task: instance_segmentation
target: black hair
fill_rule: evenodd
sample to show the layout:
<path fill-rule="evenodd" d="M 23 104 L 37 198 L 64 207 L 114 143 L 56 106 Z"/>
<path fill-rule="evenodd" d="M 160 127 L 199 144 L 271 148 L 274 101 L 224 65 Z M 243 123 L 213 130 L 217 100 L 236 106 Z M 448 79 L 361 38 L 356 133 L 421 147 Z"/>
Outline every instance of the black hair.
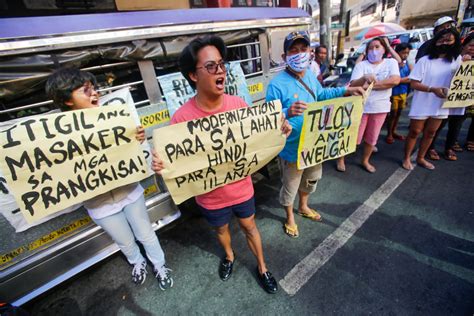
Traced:
<path fill-rule="evenodd" d="M 464 47 L 468 45 L 473 39 L 474 41 L 474 32 L 472 32 L 468 34 L 464 39 L 462 45 Z"/>
<path fill-rule="evenodd" d="M 93 74 L 74 68 L 68 68 L 64 67 L 57 70 L 52 74 L 49 77 L 46 83 L 45 89 L 47 94 L 62 111 L 70 109 L 65 103 L 71 99 L 73 91 L 83 86 L 86 82 L 90 82 L 94 87 L 97 84 L 95 76 Z"/>
<path fill-rule="evenodd" d="M 451 62 L 459 56 L 461 52 L 461 45 L 460 36 L 458 32 L 453 28 L 449 28 L 451 29 L 446 29 L 439 32 L 435 34 L 434 38 L 430 42 L 427 51 L 429 59 L 434 59 L 439 58 L 439 53 L 436 46 L 436 42 L 440 39 L 446 34 L 452 34 L 455 38 L 455 42 L 449 52 L 446 52 L 444 59 Z"/>
<path fill-rule="evenodd" d="M 196 67 L 198 60 L 197 53 L 203 48 L 207 46 L 214 46 L 218 50 L 221 55 L 223 60 L 226 60 L 227 56 L 227 49 L 225 44 L 221 37 L 213 35 L 208 35 L 210 36 L 200 37 L 193 40 L 184 48 L 179 57 L 179 66 L 182 74 L 186 79 L 191 87 L 194 89 L 196 88 L 196 83 L 189 78 L 189 73 L 193 73 L 196 71 Z"/>
<path fill-rule="evenodd" d="M 371 43 L 375 41 L 379 41 L 384 48 L 385 52 L 384 53 L 383 58 L 386 58 L 389 52 L 390 52 L 389 48 L 386 43 L 384 39 L 381 37 L 375 37 L 368 42 L 366 46 L 365 53 L 366 58 L 367 58 L 368 54 L 369 47 Z"/>
<path fill-rule="evenodd" d="M 408 43 L 401 43 L 399 44 L 395 47 L 395 51 L 398 53 L 408 48 L 410 51 L 412 48 L 412 46 Z"/>
<path fill-rule="evenodd" d="M 320 48 L 325 48 L 327 52 L 327 50 L 328 50 L 326 45 L 320 45 L 316 47 L 315 52 L 315 53 L 319 53 Z"/>

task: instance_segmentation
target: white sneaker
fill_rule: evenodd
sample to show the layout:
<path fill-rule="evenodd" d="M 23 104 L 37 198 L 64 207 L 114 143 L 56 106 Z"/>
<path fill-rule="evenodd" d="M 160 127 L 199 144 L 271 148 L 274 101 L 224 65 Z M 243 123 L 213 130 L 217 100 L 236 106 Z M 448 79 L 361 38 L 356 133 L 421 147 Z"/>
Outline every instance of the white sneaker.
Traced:
<path fill-rule="evenodd" d="M 132 272 L 132 280 L 135 284 L 139 285 L 144 283 L 145 281 L 147 272 L 146 267 L 146 262 L 145 260 L 141 262 L 134 265 Z"/>
<path fill-rule="evenodd" d="M 156 277 L 158 281 L 160 289 L 164 291 L 172 287 L 174 282 L 172 277 L 170 273 L 173 270 L 169 269 L 166 265 L 163 265 L 163 266 L 157 269 L 155 267 L 154 272 Z"/>

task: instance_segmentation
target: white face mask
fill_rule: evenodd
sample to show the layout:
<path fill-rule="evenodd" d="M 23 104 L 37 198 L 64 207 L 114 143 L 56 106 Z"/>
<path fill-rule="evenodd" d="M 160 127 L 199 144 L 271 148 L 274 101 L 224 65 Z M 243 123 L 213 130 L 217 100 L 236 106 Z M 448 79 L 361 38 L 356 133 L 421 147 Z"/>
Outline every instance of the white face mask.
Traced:
<path fill-rule="evenodd" d="M 309 52 L 305 52 L 301 53 L 289 56 L 286 57 L 286 62 L 289 67 L 296 72 L 301 72 L 307 69 L 309 65 L 311 60 Z"/>

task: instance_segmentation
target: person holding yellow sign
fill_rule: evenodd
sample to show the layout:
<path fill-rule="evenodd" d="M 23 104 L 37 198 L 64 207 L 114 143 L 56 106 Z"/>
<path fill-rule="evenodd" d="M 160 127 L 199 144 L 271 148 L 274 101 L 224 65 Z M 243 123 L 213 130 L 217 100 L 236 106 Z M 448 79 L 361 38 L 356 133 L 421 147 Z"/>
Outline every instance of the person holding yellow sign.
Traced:
<path fill-rule="evenodd" d="M 374 82 L 373 89 L 365 100 L 364 111 L 359 128 L 358 135 L 357 144 L 361 144 L 364 140 L 361 163 L 362 167 L 370 173 L 374 173 L 377 169 L 370 163 L 370 159 L 376 144 L 382 127 L 391 108 L 390 98 L 393 87 L 397 86 L 400 82 L 400 76 L 399 65 L 397 61 L 401 57 L 393 50 L 393 56 L 398 58 L 387 58 L 387 55 L 391 50 L 387 39 L 378 37 L 373 39 L 367 44 L 366 51 L 367 59 L 357 64 L 354 69 L 351 76 L 351 86 L 364 86 Z M 345 171 L 344 157 L 340 157 L 337 162 L 337 170 L 343 172 Z"/>
<path fill-rule="evenodd" d="M 104 229 L 117 244 L 127 259 L 129 263 L 133 265 L 132 274 L 132 281 L 136 284 L 141 284 L 145 282 L 147 272 L 146 268 L 147 264 L 146 260 L 141 253 L 138 245 L 134 239 L 138 239 L 144 247 L 148 258 L 154 264 L 154 271 L 161 291 L 173 287 L 173 279 L 168 268 L 165 263 L 165 257 L 158 239 L 151 225 L 148 215 L 142 186 L 138 183 L 131 183 L 106 192 L 84 202 L 84 206 L 95 223 Z M 61 68 L 50 76 L 46 84 L 46 92 L 63 111 L 91 109 L 99 106 L 99 93 L 95 90 L 96 80 L 92 74 L 75 69 Z M 145 133 L 143 127 L 137 127 L 136 139 L 142 143 L 145 139 Z"/>
<path fill-rule="evenodd" d="M 307 107 L 307 103 L 329 99 L 351 94 L 362 95 L 364 90 L 360 87 L 347 87 L 323 89 L 313 72 L 309 71 L 310 57 L 310 42 L 308 33 L 302 31 L 289 33 L 283 43 L 284 53 L 281 57 L 287 62 L 287 69 L 274 77 L 267 88 L 266 101 L 281 100 L 284 112 L 293 129 L 287 140 L 286 144 L 279 156 L 280 167 L 282 175 L 282 186 L 279 197 L 280 204 L 284 207 L 287 217 L 284 226 L 285 233 L 291 237 L 298 237 L 299 233 L 294 217 L 293 204 L 297 194 L 299 195 L 299 206 L 297 214 L 315 221 L 321 221 L 321 215 L 315 210 L 309 207 L 308 202 L 310 193 L 315 192 L 318 180 L 322 177 L 322 165 L 320 164 L 301 170 L 297 170 L 297 150 L 303 123 L 303 114 Z"/>
<path fill-rule="evenodd" d="M 249 248 L 257 259 L 257 277 L 265 291 L 271 294 L 276 293 L 278 289 L 277 282 L 267 268 L 264 258 L 261 237 L 255 222 L 255 211 L 254 190 L 252 180 L 249 175 L 242 179 L 219 187 L 207 193 L 196 195 L 196 201 L 202 213 L 210 225 L 216 229 L 217 238 L 225 253 L 220 263 L 218 272 L 221 280 L 226 281 L 232 276 L 235 259 L 235 254 L 232 247 L 229 223 L 233 215 L 237 216 L 240 227 L 245 234 Z M 228 111 L 248 107 L 244 100 L 238 97 L 225 94 L 226 66 L 225 60 L 227 51 L 224 41 L 219 37 L 213 36 L 194 39 L 182 52 L 179 59 L 179 64 L 183 75 L 187 80 L 191 87 L 196 89 L 197 94 L 177 110 L 171 120 L 171 124 L 176 124 Z M 152 169 L 159 175 L 166 166 L 157 153 L 153 152 Z M 292 131 L 286 120 L 282 125 L 282 132 L 287 135 Z"/>

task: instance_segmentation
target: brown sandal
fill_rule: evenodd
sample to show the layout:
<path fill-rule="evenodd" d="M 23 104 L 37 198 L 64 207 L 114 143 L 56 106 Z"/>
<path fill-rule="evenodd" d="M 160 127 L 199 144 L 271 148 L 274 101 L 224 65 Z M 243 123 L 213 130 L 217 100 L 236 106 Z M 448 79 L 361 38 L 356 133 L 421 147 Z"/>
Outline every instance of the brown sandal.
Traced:
<path fill-rule="evenodd" d="M 474 143 L 473 141 L 469 141 L 466 143 L 466 147 L 467 151 L 474 151 Z"/>
<path fill-rule="evenodd" d="M 456 161 L 457 159 L 457 157 L 455 153 L 452 149 L 447 149 L 449 150 L 445 151 L 445 159 L 449 161 Z"/>
<path fill-rule="evenodd" d="M 438 154 L 435 149 L 430 149 L 427 154 L 428 159 L 436 161 L 441 159 L 440 158 Z"/>
<path fill-rule="evenodd" d="M 463 148 L 459 145 L 460 144 L 456 142 L 452 147 L 451 149 L 456 152 L 463 152 Z"/>

